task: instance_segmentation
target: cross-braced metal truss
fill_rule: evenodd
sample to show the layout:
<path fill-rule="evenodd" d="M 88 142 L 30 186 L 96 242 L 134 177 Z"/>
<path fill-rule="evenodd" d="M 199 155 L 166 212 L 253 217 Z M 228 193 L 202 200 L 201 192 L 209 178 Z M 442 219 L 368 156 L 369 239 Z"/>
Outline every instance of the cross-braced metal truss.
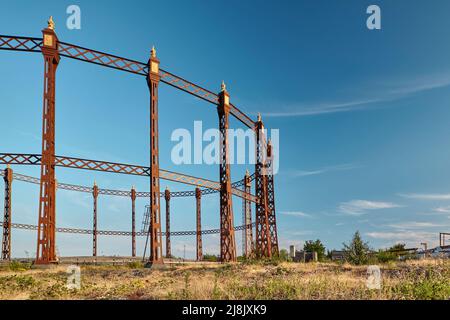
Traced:
<path fill-rule="evenodd" d="M 162 82 L 217 106 L 219 111 L 219 124 L 222 136 L 228 127 L 228 113 L 233 116 L 246 126 L 254 131 L 257 136 L 262 123 L 260 118 L 255 122 L 230 102 L 223 83 L 221 93 L 216 94 L 159 67 L 159 61 L 153 48 L 149 61 L 145 63 L 59 41 L 54 30 L 54 20 L 50 19 L 47 27 L 42 31 L 43 38 L 0 35 L 0 50 L 39 52 L 43 54 L 45 63 L 43 117 L 42 154 L 0 154 L 0 163 L 23 165 L 41 165 L 41 179 L 18 174 L 11 174 L 11 178 L 40 185 L 39 226 L 23 225 L 15 225 L 15 227 L 38 230 L 38 243 L 36 263 L 50 263 L 56 261 L 55 248 L 55 232 L 66 232 L 94 234 L 94 256 L 96 252 L 96 238 L 98 234 L 113 235 L 133 235 L 133 257 L 135 253 L 134 237 L 138 235 L 135 231 L 135 198 L 140 197 L 148 197 L 150 201 L 149 230 L 143 230 L 140 235 L 151 235 L 151 263 L 162 262 L 162 249 L 160 221 L 160 199 L 164 194 L 159 189 L 160 179 L 196 186 L 196 191 L 176 191 L 165 195 L 176 197 L 195 196 L 199 200 L 202 195 L 220 192 L 221 206 L 221 228 L 212 230 L 166 233 L 169 235 L 193 235 L 221 233 L 221 261 L 234 261 L 236 257 L 234 231 L 249 229 L 256 225 L 256 249 L 264 256 L 271 256 L 272 251 L 278 251 L 275 214 L 273 176 L 268 178 L 263 174 L 265 163 L 259 158 L 254 175 L 231 184 L 226 137 L 221 143 L 220 182 L 159 169 L 158 126 L 158 83 Z M 150 167 L 84 159 L 59 156 L 55 156 L 55 74 L 61 57 L 70 58 L 146 77 L 150 92 Z M 55 166 L 150 177 L 150 192 L 138 192 L 133 188 L 129 191 L 94 188 L 70 184 L 57 183 L 55 175 Z M 55 221 L 56 188 L 81 192 L 91 192 L 94 197 L 94 221 L 93 230 L 56 228 Z M 97 195 L 132 197 L 132 232 L 97 230 Z M 241 197 L 246 204 L 246 216 L 248 216 L 250 202 L 256 203 L 256 224 L 250 224 L 251 219 L 245 218 L 247 224 L 239 227 L 233 228 L 232 195 Z M 249 181 L 256 181 L 256 196 L 250 193 Z M 260 152 L 266 148 L 265 139 L 259 139 L 257 144 Z M 197 230 L 200 230 L 200 206 L 197 202 Z"/>
<path fill-rule="evenodd" d="M 116 173 L 145 176 L 149 176 L 150 168 L 142 166 L 116 163 L 67 157 L 55 156 L 55 162 L 56 166 L 72 168 Z M 207 188 L 213 190 L 211 193 L 220 191 L 220 183 L 206 179 L 160 169 L 160 178 L 170 181 L 182 183 L 199 187 Z M 0 153 L 0 164 L 29 165 L 39 165 L 41 162 L 41 155 L 35 154 L 12 154 Z M 253 202 L 257 202 L 258 198 L 251 194 L 246 194 L 244 191 L 237 189 L 241 184 L 239 180 L 232 189 L 232 193 L 237 196 L 245 199 L 247 196 Z M 82 187 L 71 185 L 66 188 L 80 191 L 91 192 L 91 190 L 86 190 Z M 173 196 L 195 196 L 195 192 L 185 194 L 181 192 Z M 120 193 L 124 196 L 130 196 L 129 192 L 125 193 L 112 190 L 110 194 Z M 148 196 L 148 193 L 137 193 L 138 197 Z M 99 194 L 108 194 L 110 191 L 104 190 Z M 161 192 L 159 196 L 164 196 Z M 209 193 L 205 191 L 204 194 Z"/>
<path fill-rule="evenodd" d="M 0 49 L 5 50 L 21 51 L 36 52 L 41 52 L 42 38 L 21 37 L 19 36 L 10 36 L 0 35 Z"/>
<path fill-rule="evenodd" d="M 55 232 L 62 233 L 83 234 L 90 235 L 94 234 L 92 229 L 69 228 L 63 227 L 57 227 Z M 97 230 L 97 235 L 108 236 L 127 236 L 132 237 L 132 231 L 125 231 L 103 230 Z M 37 230 L 37 226 L 29 224 L 11 223 L 11 228 L 18 229 L 33 230 Z M 170 236 L 193 236 L 198 234 L 196 230 L 190 231 L 178 231 L 170 232 Z M 211 229 L 207 230 L 202 230 L 201 233 L 203 235 L 207 235 L 216 234 L 220 233 L 220 229 Z M 249 225 L 243 225 L 234 227 L 234 231 L 239 231 L 247 228 L 251 228 L 255 227 L 255 223 Z M 139 231 L 141 232 L 136 232 L 136 236 L 143 237 L 147 236 L 147 231 Z M 166 232 L 162 232 L 161 235 L 166 237 Z M 0 224 L 4 224 L 1 220 Z"/>
<path fill-rule="evenodd" d="M 145 63 L 99 51 L 94 50 L 63 42 L 58 42 L 58 51 L 60 56 L 78 60 L 95 64 L 143 76 L 148 76 L 148 65 Z M 218 105 L 218 95 L 168 71 L 161 69 L 159 71 L 160 81 L 173 87 L 188 93 L 212 104 Z M 41 52 L 43 42 L 42 38 L 0 35 L 0 50 L 28 51 L 29 52 Z M 255 125 L 254 121 L 239 109 L 231 103 L 230 113 L 237 119 L 249 128 L 254 129 Z"/>

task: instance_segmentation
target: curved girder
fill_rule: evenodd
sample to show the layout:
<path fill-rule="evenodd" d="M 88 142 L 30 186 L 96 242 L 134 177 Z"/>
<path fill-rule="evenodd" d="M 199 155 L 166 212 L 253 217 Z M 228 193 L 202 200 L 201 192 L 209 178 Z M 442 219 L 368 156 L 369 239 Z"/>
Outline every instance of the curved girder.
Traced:
<path fill-rule="evenodd" d="M 58 189 L 81 192 L 90 193 L 93 191 L 92 187 L 79 185 L 70 184 L 58 182 Z M 98 188 L 99 194 L 104 195 L 114 196 L 131 197 L 131 191 L 122 190 L 106 189 Z M 35 177 L 25 175 L 17 173 L 13 173 L 13 179 L 16 180 L 35 184 L 40 185 L 40 179 Z M 195 197 L 195 191 L 171 191 L 170 193 L 171 197 Z M 202 195 L 206 195 L 220 192 L 218 190 L 210 189 L 205 188 L 201 190 Z M 140 197 L 147 198 L 150 196 L 150 192 L 144 192 L 136 191 L 136 197 Z M 237 188 L 241 187 L 245 183 L 244 179 L 235 182 L 232 184 L 233 188 Z M 255 177 L 255 173 L 250 176 L 250 181 L 253 181 Z M 4 175 L 4 171 L 0 170 L 0 177 Z M 159 197 L 164 197 L 165 193 L 161 192 Z"/>
<path fill-rule="evenodd" d="M 59 156 L 55 156 L 55 166 L 80 169 L 99 171 L 125 174 L 145 176 L 149 176 L 150 168 L 143 166 L 100 161 Z M 191 176 L 161 169 L 160 170 L 160 178 L 170 181 L 182 183 L 199 187 L 203 187 L 215 190 L 220 190 L 220 183 L 206 179 Z M 38 154 L 14 154 L 0 153 L 0 163 L 3 164 L 30 165 L 40 165 L 42 156 Z M 241 190 L 236 188 L 232 188 L 232 193 L 237 196 L 251 201 L 257 203 L 259 198 L 251 194 L 248 194 Z"/>
<path fill-rule="evenodd" d="M 65 57 L 95 64 L 144 76 L 148 76 L 148 64 L 134 60 L 87 48 L 59 41 L 58 46 L 59 55 Z M 218 105 L 218 95 L 206 89 L 165 70 L 160 69 L 159 72 L 161 78 L 160 81 L 215 105 Z M 39 52 L 42 45 L 42 38 L 36 38 L 17 36 L 0 35 L 0 50 L 28 51 L 29 52 Z M 231 104 L 230 109 L 231 114 L 249 128 L 255 129 L 255 122 L 249 117 L 235 106 Z"/>
<path fill-rule="evenodd" d="M 93 234 L 93 230 L 88 229 L 70 228 L 64 227 L 56 228 L 56 232 L 62 233 L 83 234 Z M 131 236 L 133 232 L 129 231 L 124 231 L 102 230 L 97 230 L 97 235 L 118 236 Z M 16 229 L 33 230 L 37 230 L 37 225 L 26 224 L 12 223 L 11 227 Z M 184 236 L 197 235 L 197 231 L 195 230 L 193 231 L 178 231 L 170 232 L 170 236 Z M 201 234 L 205 235 L 210 234 L 215 234 L 220 233 L 220 229 L 212 229 L 208 230 L 202 230 Z M 242 230 L 248 228 L 252 228 L 255 226 L 255 222 L 251 224 L 234 227 L 234 230 L 237 231 Z M 142 236 L 147 236 L 147 232 L 136 232 L 134 235 L 144 237 Z M 166 235 L 166 232 L 161 232 L 162 237 Z M 0 220 L 0 225 L 4 224 Z"/>

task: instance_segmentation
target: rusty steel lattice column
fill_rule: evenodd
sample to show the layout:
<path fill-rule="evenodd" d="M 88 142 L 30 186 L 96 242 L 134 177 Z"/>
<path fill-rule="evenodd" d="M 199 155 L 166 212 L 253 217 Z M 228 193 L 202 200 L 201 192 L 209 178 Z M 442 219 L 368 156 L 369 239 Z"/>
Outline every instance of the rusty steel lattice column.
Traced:
<path fill-rule="evenodd" d="M 4 212 L 3 225 L 2 248 L 2 257 L 1 255 L 2 260 L 11 260 L 11 226 L 12 204 L 11 198 L 12 196 L 12 191 L 13 171 L 8 165 L 4 172 L 4 181 L 5 185 L 4 200 Z"/>
<path fill-rule="evenodd" d="M 268 215 L 267 188 L 267 182 L 265 156 L 265 143 L 264 126 L 259 114 L 258 116 L 258 120 L 256 124 L 256 159 L 255 170 L 256 178 L 255 176 L 256 195 L 259 199 L 259 201 L 256 205 L 256 249 L 256 257 L 265 257 L 270 258 L 272 253 L 271 246 L 270 231 Z"/>
<path fill-rule="evenodd" d="M 251 257 L 253 252 L 253 234 L 251 224 L 252 224 L 251 207 L 251 202 L 248 198 L 243 200 L 243 225 L 246 226 L 242 231 L 243 255 L 246 257 Z M 250 175 L 247 169 L 244 179 L 244 185 L 245 191 L 248 195 L 251 191 L 251 184 Z"/>
<path fill-rule="evenodd" d="M 267 183 L 267 196 L 268 216 L 271 245 L 271 252 L 272 256 L 279 256 L 279 250 L 278 241 L 276 220 L 275 201 L 274 178 L 274 172 L 273 174 L 274 166 L 274 159 L 273 148 L 270 138 L 267 147 L 267 175 L 266 179 Z"/>
<path fill-rule="evenodd" d="M 197 261 L 202 261 L 203 259 L 202 243 L 201 224 L 201 196 L 202 196 L 200 188 L 196 188 L 195 190 L 196 204 L 196 251 Z"/>
<path fill-rule="evenodd" d="M 99 192 L 97 184 L 94 181 L 94 185 L 92 190 L 93 200 L 93 256 L 96 257 L 97 255 L 97 237 L 98 233 L 97 224 L 97 201 Z"/>
<path fill-rule="evenodd" d="M 166 209 L 166 258 L 170 258 L 171 256 L 171 248 L 170 229 L 170 202 L 171 196 L 170 191 L 167 187 L 164 194 L 165 195 Z"/>
<path fill-rule="evenodd" d="M 221 254 L 220 258 L 222 262 L 232 262 L 236 261 L 236 250 L 233 214 L 230 170 L 228 137 L 230 102 L 229 95 L 223 82 L 222 84 L 222 89 L 219 95 L 219 103 L 218 108 L 220 139 L 220 209 L 220 246 Z"/>
<path fill-rule="evenodd" d="M 136 238 L 135 225 L 136 227 L 135 220 L 135 209 L 136 191 L 133 185 L 133 187 L 131 189 L 130 195 L 132 203 L 132 257 L 135 257 L 136 255 Z"/>
<path fill-rule="evenodd" d="M 54 31 L 54 24 L 51 16 L 47 28 L 43 30 L 43 45 L 41 49 L 44 57 L 45 66 L 44 71 L 43 121 L 42 144 L 41 176 L 40 183 L 39 206 L 38 232 L 36 262 L 36 264 L 47 264 L 57 262 L 55 251 L 55 221 L 56 215 L 55 198 L 56 194 L 55 181 L 55 81 L 56 71 L 60 58 L 58 52 L 58 39 Z"/>
<path fill-rule="evenodd" d="M 151 52 L 151 56 L 148 62 L 149 74 L 148 72 L 147 81 L 151 96 L 150 103 L 150 168 L 150 226 L 149 230 L 150 234 L 150 256 L 149 263 L 163 263 L 162 250 L 162 237 L 160 215 L 160 196 L 159 161 L 158 106 L 158 87 L 160 79 L 159 70 L 159 61 L 156 56 L 156 51 L 153 46 Z"/>

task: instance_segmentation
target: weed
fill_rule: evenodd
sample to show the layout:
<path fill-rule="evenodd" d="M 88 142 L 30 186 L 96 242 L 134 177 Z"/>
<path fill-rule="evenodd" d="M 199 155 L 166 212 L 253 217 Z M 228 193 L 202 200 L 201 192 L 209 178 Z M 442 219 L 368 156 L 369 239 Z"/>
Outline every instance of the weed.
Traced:
<path fill-rule="evenodd" d="M 143 265 L 142 261 L 132 261 L 127 264 L 127 267 L 131 269 L 139 269 L 144 268 L 144 263 Z"/>
<path fill-rule="evenodd" d="M 190 299 L 191 294 L 190 293 L 190 272 L 186 272 L 184 278 L 184 283 L 185 285 L 182 291 L 182 298 L 185 299 Z"/>
<path fill-rule="evenodd" d="M 259 262 L 233 264 L 194 266 L 184 265 L 162 272 L 131 268 L 125 265 L 119 268 L 115 266 L 83 266 L 81 290 L 70 290 L 66 288 L 67 275 L 64 267 L 40 271 L 32 270 L 28 271 L 12 272 L 9 268 L 0 272 L 0 299 L 15 299 L 20 298 L 43 299 L 220 299 L 396 299 L 450 299 L 450 260 L 406 261 L 402 262 L 390 261 L 382 266 L 382 285 L 380 290 L 369 290 L 366 286 L 366 266 L 353 266 L 349 264 L 319 263 L 312 264 L 283 262 L 274 264 L 272 259 Z"/>
<path fill-rule="evenodd" d="M 30 269 L 31 269 L 31 263 L 27 262 L 22 262 L 14 260 L 12 261 L 11 261 L 9 265 L 9 269 L 12 271 L 26 271 Z"/>

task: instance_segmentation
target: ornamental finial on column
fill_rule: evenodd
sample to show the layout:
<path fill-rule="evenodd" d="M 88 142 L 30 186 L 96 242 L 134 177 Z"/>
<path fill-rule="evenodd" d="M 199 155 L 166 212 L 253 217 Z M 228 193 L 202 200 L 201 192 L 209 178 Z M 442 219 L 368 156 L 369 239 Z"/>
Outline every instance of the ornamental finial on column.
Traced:
<path fill-rule="evenodd" d="M 156 76 L 159 74 L 159 61 L 157 57 L 156 56 L 156 50 L 154 46 L 152 46 L 150 58 L 148 62 L 149 64 L 149 74 Z M 159 81 L 159 77 L 157 80 L 154 76 L 153 79 Z"/>
<path fill-rule="evenodd" d="M 245 175 L 247 178 L 250 174 L 249 175 L 249 171 L 250 170 L 246 169 L 246 174 Z"/>
<path fill-rule="evenodd" d="M 51 15 L 50 17 L 47 23 L 48 23 L 48 29 L 54 30 L 55 26 L 55 24 L 53 20 L 53 18 Z"/>
<path fill-rule="evenodd" d="M 259 122 L 261 122 L 262 121 L 261 114 L 262 113 L 258 113 L 257 120 Z"/>
<path fill-rule="evenodd" d="M 222 81 L 221 88 L 221 92 L 225 92 L 226 90 L 226 85 L 224 81 Z"/>
<path fill-rule="evenodd" d="M 94 182 L 94 186 L 97 186 L 96 181 L 95 179 Z"/>

